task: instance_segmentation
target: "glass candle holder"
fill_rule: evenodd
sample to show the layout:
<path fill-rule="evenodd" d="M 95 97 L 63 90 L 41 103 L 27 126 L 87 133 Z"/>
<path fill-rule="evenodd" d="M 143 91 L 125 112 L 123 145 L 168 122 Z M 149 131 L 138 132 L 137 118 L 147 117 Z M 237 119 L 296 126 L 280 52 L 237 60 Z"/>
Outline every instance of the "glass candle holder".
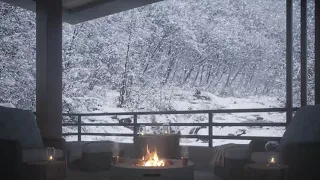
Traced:
<path fill-rule="evenodd" d="M 265 151 L 268 152 L 276 152 L 279 146 L 279 143 L 276 141 L 268 141 L 265 145 Z"/>
<path fill-rule="evenodd" d="M 142 124 L 139 128 L 138 134 L 141 135 L 145 135 L 146 133 L 146 127 L 143 125 Z"/>
<path fill-rule="evenodd" d="M 188 164 L 188 157 L 181 157 L 181 165 L 183 166 L 187 166 Z"/>
<path fill-rule="evenodd" d="M 55 159 L 55 148 L 53 147 L 48 147 L 47 150 L 47 162 L 53 162 Z"/>
<path fill-rule="evenodd" d="M 164 123 L 162 127 L 162 134 L 170 134 L 170 127 L 169 123 Z"/>
<path fill-rule="evenodd" d="M 119 162 L 119 156 L 113 156 L 112 159 L 112 163 L 114 164 L 118 164 Z"/>

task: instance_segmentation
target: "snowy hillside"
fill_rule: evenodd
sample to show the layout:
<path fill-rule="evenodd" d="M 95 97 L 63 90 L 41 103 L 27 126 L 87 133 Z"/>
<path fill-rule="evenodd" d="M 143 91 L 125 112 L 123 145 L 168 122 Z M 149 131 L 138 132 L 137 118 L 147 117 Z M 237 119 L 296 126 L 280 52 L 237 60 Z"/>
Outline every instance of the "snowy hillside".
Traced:
<path fill-rule="evenodd" d="M 277 97 L 284 101 L 285 85 L 285 52 L 286 48 L 285 39 L 286 35 L 285 20 L 285 0 L 239 0 L 235 1 L 215 0 L 166 0 L 161 2 L 75 25 L 63 24 L 63 93 L 65 97 L 63 103 L 63 110 L 71 112 L 78 109 L 70 109 L 67 98 L 73 98 L 86 97 L 95 87 L 102 87 L 116 93 L 119 98 L 113 102 L 119 106 L 134 110 L 160 89 L 164 86 L 176 87 L 189 91 L 193 91 L 197 88 L 224 97 L 235 97 L 262 96 Z M 35 14 L 31 12 L 0 2 L 0 80 L 0 103 L 9 103 L 19 108 L 35 109 L 35 83 L 36 33 Z M 294 22 L 293 26 L 294 44 L 294 60 L 293 77 L 294 103 L 299 104 L 299 36 L 300 32 L 299 15 L 299 1 L 294 0 Z M 308 3 L 308 35 L 308 95 L 309 101 L 313 103 L 314 51 L 314 26 L 313 3 Z M 153 110 L 161 109 L 164 102 Z"/>

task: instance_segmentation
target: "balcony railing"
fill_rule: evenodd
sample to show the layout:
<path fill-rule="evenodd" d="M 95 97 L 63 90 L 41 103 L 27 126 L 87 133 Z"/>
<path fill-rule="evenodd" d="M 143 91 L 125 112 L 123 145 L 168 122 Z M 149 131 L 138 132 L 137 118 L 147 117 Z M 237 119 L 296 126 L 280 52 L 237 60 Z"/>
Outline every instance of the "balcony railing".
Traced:
<path fill-rule="evenodd" d="M 130 112 L 108 113 L 63 113 L 63 116 L 73 117 L 77 117 L 77 123 L 63 123 L 63 126 L 77 126 L 78 132 L 76 133 L 63 133 L 63 136 L 77 136 L 79 141 L 81 141 L 81 136 L 112 136 L 133 137 L 138 135 L 138 127 L 142 125 L 147 126 L 162 126 L 162 123 L 138 123 L 138 116 L 145 115 L 161 115 L 168 114 L 166 115 L 181 114 L 208 114 L 208 123 L 170 123 L 170 126 L 204 126 L 208 127 L 208 135 L 181 135 L 180 138 L 199 138 L 208 140 L 208 146 L 212 148 L 212 139 L 226 139 L 249 140 L 253 140 L 257 139 L 262 140 L 278 140 L 282 137 L 274 137 L 252 136 L 220 136 L 214 135 L 212 127 L 217 126 L 221 127 L 224 126 L 232 127 L 233 126 L 258 126 L 260 127 L 264 126 L 283 127 L 287 126 L 287 123 L 221 123 L 213 122 L 213 114 L 232 113 L 244 113 L 269 112 L 278 113 L 285 112 L 288 110 L 285 108 L 261 108 L 257 109 L 230 109 L 208 110 L 177 111 L 168 111 L 146 112 Z M 82 123 L 82 117 L 95 116 L 121 116 L 124 115 L 128 115 L 133 116 L 133 123 L 129 123 L 125 125 L 133 127 L 133 133 L 129 134 L 117 133 L 118 134 L 110 133 L 85 133 L 81 131 L 82 127 L 91 126 L 125 126 L 122 124 L 116 123 Z M 292 111 L 297 111 L 299 108 L 293 108 Z"/>

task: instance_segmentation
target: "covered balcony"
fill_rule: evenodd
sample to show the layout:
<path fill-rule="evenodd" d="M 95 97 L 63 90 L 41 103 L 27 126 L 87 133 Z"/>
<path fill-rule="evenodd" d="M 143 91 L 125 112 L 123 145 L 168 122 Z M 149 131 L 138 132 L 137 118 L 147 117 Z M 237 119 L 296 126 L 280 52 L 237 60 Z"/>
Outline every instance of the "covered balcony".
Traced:
<path fill-rule="evenodd" d="M 23 160 L 24 153 L 19 142 L 6 139 L 6 135 L 0 138 L 0 152 L 3 158 L 0 164 L 9 167 L 0 175 L 10 176 L 14 179 L 25 179 L 24 174 L 29 174 L 31 179 L 66 179 L 70 180 L 103 179 L 121 179 L 125 178 L 142 179 L 190 179 L 195 180 L 206 179 L 253 179 L 263 177 L 260 172 L 267 173 L 268 178 L 273 179 L 304 179 L 310 177 L 315 177 L 316 170 L 306 164 L 315 163 L 320 160 L 320 156 L 314 153 L 320 149 L 320 137 L 315 127 L 319 116 L 320 90 L 320 21 L 319 16 L 320 2 L 316 0 L 298 2 L 300 12 L 299 25 L 300 29 L 299 76 L 300 89 L 293 92 L 294 60 L 293 55 L 294 51 L 293 32 L 294 27 L 293 18 L 294 9 L 292 0 L 286 0 L 285 14 L 286 18 L 286 34 L 285 41 L 286 45 L 285 58 L 285 107 L 265 107 L 241 108 L 245 104 L 234 102 L 234 108 L 220 108 L 201 110 L 174 110 L 120 112 L 116 111 L 101 113 L 71 112 L 63 112 L 63 22 L 74 25 L 156 3 L 162 0 L 43 0 L 0 0 L 8 4 L 36 13 L 36 109 L 35 114 L 37 125 L 41 134 L 41 151 L 29 153 L 38 160 L 32 161 Z M 308 104 L 308 76 L 307 65 L 308 53 L 307 49 L 308 31 L 308 3 L 313 3 L 314 11 L 314 40 L 314 79 L 313 83 L 314 102 Z M 251 114 L 255 120 L 264 120 L 258 113 L 273 114 L 273 118 L 286 119 L 282 121 L 253 121 L 239 122 L 231 121 L 217 122 L 218 117 L 241 118 L 235 114 Z M 25 111 L 8 109 L 0 109 L 2 122 L 26 117 L 32 121 L 32 117 Z M 192 121 L 187 120 L 169 124 L 150 121 L 146 122 L 141 120 L 174 115 L 179 115 L 183 119 L 192 119 L 199 115 L 206 120 Z M 146 168 L 151 163 L 145 160 L 153 152 L 145 151 L 149 144 L 159 157 L 165 160 L 159 169 L 153 170 Z M 246 135 L 247 129 L 252 127 L 281 128 L 286 132 L 284 137 L 270 130 L 262 135 Z M 222 134 L 220 128 L 246 127 L 238 134 Z M 5 125 L 0 127 L 10 132 L 21 131 Z M 120 127 L 112 132 L 97 129 L 107 127 Z M 197 91 L 193 96 L 199 99 L 208 97 Z M 119 122 L 105 123 L 104 118 L 112 119 Z M 178 130 L 174 127 L 189 127 L 188 131 Z M 288 143 L 279 148 L 277 144 L 283 140 Z M 275 159 L 277 165 L 271 167 L 272 173 L 268 169 Z M 306 173 L 295 174 L 302 167 Z M 301 102 L 294 102 L 294 96 L 298 96 Z M 264 164 L 250 168 L 248 164 Z M 303 129 L 311 126 L 310 134 Z M 228 152 L 232 158 L 228 159 L 224 152 Z M 89 131 L 91 127 L 95 127 L 95 131 Z M 308 123 L 300 124 L 302 119 Z M 145 163 L 141 169 L 140 162 Z M 186 159 L 190 162 L 184 165 Z M 223 145 L 230 142 L 235 144 Z M 30 138 L 34 135 L 30 131 Z M 272 150 L 268 152 L 268 145 Z M 132 163 L 132 159 L 139 160 Z M 20 154 L 12 157 L 14 153 Z M 92 123 L 91 116 L 95 119 Z M 297 143 L 291 143 L 298 139 Z"/>

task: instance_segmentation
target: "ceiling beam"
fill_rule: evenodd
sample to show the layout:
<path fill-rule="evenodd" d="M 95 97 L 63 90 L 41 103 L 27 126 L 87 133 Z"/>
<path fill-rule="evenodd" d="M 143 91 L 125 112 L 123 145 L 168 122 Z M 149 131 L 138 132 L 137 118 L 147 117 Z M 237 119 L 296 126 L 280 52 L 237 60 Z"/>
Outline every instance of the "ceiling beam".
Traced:
<path fill-rule="evenodd" d="M 96 19 L 102 17 L 128 10 L 154 3 L 159 2 L 164 0 L 106 0 L 109 2 L 105 3 L 96 3 L 99 4 L 93 7 L 91 6 L 93 5 L 87 5 L 80 8 L 74 9 L 70 11 L 69 12 L 68 16 L 64 16 L 64 20 L 69 23 L 71 24 L 75 24 L 90 20 Z"/>
<path fill-rule="evenodd" d="M 70 0 L 69 1 L 65 1 L 69 3 L 67 3 L 62 6 L 69 11 L 71 13 L 83 11 L 83 10 L 93 8 L 100 5 L 113 1 L 116 1 L 114 0 L 87 0 L 81 1 L 84 3 L 78 4 L 70 4 Z M 79 0 L 71 0 L 73 2 L 79 2 Z"/>
<path fill-rule="evenodd" d="M 164 0 L 63 0 L 63 21 L 71 24 L 75 24 L 80 23 L 86 21 L 92 20 L 120 12 L 125 11 L 143 6 L 154 3 L 159 2 Z M 6 3 L 31 11 L 36 12 L 36 5 L 35 0 L 0 0 Z"/>

